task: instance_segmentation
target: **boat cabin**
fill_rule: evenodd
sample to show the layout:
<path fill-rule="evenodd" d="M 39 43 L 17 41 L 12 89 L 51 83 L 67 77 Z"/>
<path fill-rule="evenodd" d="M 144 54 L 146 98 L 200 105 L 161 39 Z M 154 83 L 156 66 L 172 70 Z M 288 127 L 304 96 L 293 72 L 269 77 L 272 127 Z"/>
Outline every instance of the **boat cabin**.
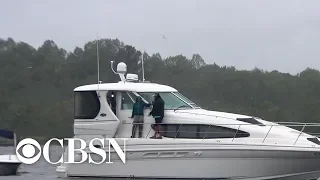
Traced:
<path fill-rule="evenodd" d="M 181 94 L 175 89 L 169 86 L 146 82 L 138 82 L 138 76 L 133 74 L 127 74 L 126 78 L 124 78 L 124 73 L 120 73 L 121 82 L 115 83 L 103 83 L 81 86 L 74 89 L 74 120 L 75 118 L 74 131 L 75 135 L 104 135 L 109 138 L 114 137 L 124 138 L 131 137 L 133 119 L 131 118 L 133 105 L 137 97 L 140 96 L 145 103 L 152 104 L 155 93 L 159 93 L 165 103 L 165 111 L 179 109 L 179 108 L 188 109 L 197 109 L 201 108 Z M 155 121 L 153 117 L 149 115 L 152 107 L 149 107 L 144 110 L 144 116 L 143 137 L 149 137 L 153 135 L 154 131 L 151 126 Z"/>

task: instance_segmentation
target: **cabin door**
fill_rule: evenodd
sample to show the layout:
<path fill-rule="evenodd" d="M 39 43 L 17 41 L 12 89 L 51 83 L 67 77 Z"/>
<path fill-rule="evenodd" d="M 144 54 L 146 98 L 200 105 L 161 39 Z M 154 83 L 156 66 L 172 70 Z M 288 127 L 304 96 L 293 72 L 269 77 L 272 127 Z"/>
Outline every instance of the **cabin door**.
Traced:
<path fill-rule="evenodd" d="M 149 116 L 150 110 L 151 112 L 152 107 L 146 107 L 144 110 L 144 122 L 143 127 L 142 138 L 148 138 L 154 135 L 154 131 L 151 127 L 154 123 L 155 121 L 153 117 L 151 116 Z M 142 100 L 146 103 L 151 103 L 151 101 L 149 102 L 143 97 L 142 96 Z M 138 93 L 134 92 L 135 97 L 140 96 Z M 138 137 L 138 128 L 136 131 L 136 137 Z"/>
<path fill-rule="evenodd" d="M 134 102 L 134 101 L 136 97 L 132 92 L 124 91 L 118 91 L 117 94 L 117 116 L 120 121 L 120 125 L 116 136 L 118 138 L 130 138 L 132 134 L 132 125 L 133 119 L 130 118 L 132 114 L 132 110 Z"/>
<path fill-rule="evenodd" d="M 133 105 L 137 96 L 137 94 L 133 92 L 127 91 L 121 91 L 117 92 L 117 116 L 120 120 L 120 124 L 116 137 L 121 138 L 130 138 L 132 134 L 132 129 L 133 125 L 132 124 L 134 120 L 133 118 L 129 118 L 132 116 L 132 111 Z M 154 123 L 154 118 L 153 120 L 152 116 L 148 116 L 148 115 L 151 110 L 151 108 L 146 108 L 144 111 L 144 120 L 143 131 L 142 136 L 145 137 L 149 137 L 153 135 L 154 131 L 150 128 L 152 123 Z M 136 132 L 136 137 L 138 137 L 138 133 L 139 129 L 137 127 Z"/>

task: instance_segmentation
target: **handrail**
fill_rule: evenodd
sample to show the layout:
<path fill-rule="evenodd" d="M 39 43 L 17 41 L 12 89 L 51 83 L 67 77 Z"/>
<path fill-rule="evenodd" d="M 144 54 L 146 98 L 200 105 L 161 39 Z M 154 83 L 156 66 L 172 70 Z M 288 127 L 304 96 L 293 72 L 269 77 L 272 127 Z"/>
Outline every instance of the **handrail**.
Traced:
<path fill-rule="evenodd" d="M 310 127 L 315 126 L 315 127 L 319 126 L 320 128 L 320 123 L 305 123 L 291 122 L 270 122 L 273 123 L 277 123 L 275 124 L 269 124 L 267 123 L 263 125 L 268 126 L 295 126 L 299 127 L 303 125 L 308 125 Z M 216 125 L 239 125 L 244 126 L 242 125 L 258 126 L 258 124 L 252 124 L 244 122 L 240 124 L 236 123 L 234 124 L 229 123 L 213 124 Z M 153 123 L 134 123 L 137 124 L 155 124 Z M 122 122 L 124 123 L 120 123 L 123 124 L 134 124 L 132 123 Z M 161 123 L 164 124 L 177 124 L 175 123 Z M 105 130 L 103 129 L 90 129 L 93 130 Z M 86 128 L 78 128 L 78 127 L 75 129 L 88 129 Z M 291 124 L 293 125 L 282 125 L 284 124 Z M 191 123 L 183 123 L 186 124 L 193 124 Z M 97 121 L 93 121 L 91 122 L 95 122 Z M 282 124 L 280 123 L 284 123 Z"/>
<path fill-rule="evenodd" d="M 199 113 L 188 112 L 174 111 L 176 113 L 183 113 L 197 115 L 207 116 L 214 117 L 219 118 L 217 117 L 222 118 L 234 120 L 238 120 L 235 118 L 226 117 L 222 116 L 214 115 Z"/>
<path fill-rule="evenodd" d="M 217 117 L 226 119 L 237 120 L 238 122 L 237 118 L 233 118 L 229 117 L 216 115 L 210 114 L 197 113 L 191 112 L 185 112 L 177 111 L 174 113 L 183 113 L 196 115 L 209 116 L 219 118 Z M 306 124 L 315 125 L 319 125 L 320 127 L 320 123 L 311 123 L 297 122 L 293 122 L 287 121 L 281 122 L 281 121 L 279 122 L 269 121 L 267 122 L 269 123 L 273 123 L 282 124 L 280 123 L 289 124 L 302 124 L 302 125 Z M 247 115 L 242 115 L 245 116 L 251 117 L 258 120 L 260 120 L 267 121 L 267 120 L 262 119 L 258 117 L 249 116 Z M 262 123 L 262 124 L 267 125 L 267 124 Z"/>
<path fill-rule="evenodd" d="M 261 127 L 270 126 L 279 126 L 288 127 L 286 126 L 295 127 L 300 127 L 304 125 L 308 126 L 309 127 L 315 127 L 319 126 L 320 128 L 320 123 L 304 123 L 300 125 L 287 125 L 287 126 L 279 124 L 263 124 L 266 126 L 259 126 L 259 124 L 255 124 L 245 123 L 234 123 L 236 124 L 228 123 L 211 123 L 209 124 L 204 122 L 203 125 L 221 125 L 226 125 L 239 126 L 237 125 L 246 126 L 257 126 Z M 198 124 L 200 123 L 191 123 L 187 122 L 189 123 L 162 123 L 160 124 L 165 125 L 182 124 Z M 153 122 L 136 123 L 130 123 L 124 122 L 120 124 L 156 124 Z M 201 123 L 199 124 L 201 125 Z"/>
<path fill-rule="evenodd" d="M 158 125 L 176 125 L 176 129 L 169 131 L 163 131 L 161 132 L 172 133 L 169 138 L 175 139 L 180 137 L 179 133 L 196 133 L 195 137 L 191 136 L 192 139 L 203 139 L 201 140 L 207 139 L 208 135 L 213 135 L 208 138 L 213 139 L 229 139 L 233 142 L 237 136 L 243 134 L 241 131 L 245 131 L 245 127 L 252 126 L 255 128 L 261 128 L 266 131 L 266 135 L 261 137 L 257 137 L 257 139 L 262 139 L 262 145 L 269 136 L 272 129 L 276 127 L 285 127 L 292 128 L 292 131 L 294 131 L 292 140 L 294 146 L 298 141 L 303 134 L 307 134 L 316 138 L 320 133 L 314 132 L 316 133 L 310 132 L 303 132 L 308 127 L 320 127 L 320 123 L 310 123 L 290 122 L 286 122 L 264 123 L 265 126 L 261 126 L 258 124 L 252 124 L 244 122 L 238 123 L 204 123 L 206 122 L 200 123 L 185 122 L 187 123 L 161 123 Z M 237 131 L 233 132 L 213 131 L 208 130 L 213 126 L 220 126 L 224 127 L 237 126 L 237 128 L 232 128 Z M 198 129 L 195 131 L 187 131 L 182 129 L 183 125 L 207 125 L 206 130 L 204 128 L 202 131 Z M 140 123 L 126 122 L 122 121 L 121 125 L 125 125 L 142 124 L 142 125 L 155 124 L 154 122 L 146 122 Z M 83 129 L 93 131 L 104 131 L 104 129 L 97 128 L 89 129 L 81 127 L 74 127 L 79 130 Z M 149 130 L 145 138 L 147 138 L 152 130 L 152 126 L 150 126 Z M 291 127 L 302 127 L 302 129 L 298 130 Z M 227 134 L 220 137 L 216 136 L 216 134 Z M 86 135 L 98 135 L 93 132 Z M 297 138 L 294 140 L 294 136 L 295 132 L 297 134 Z M 271 128 L 266 129 L 269 125 Z M 84 134 L 82 133 L 76 133 L 79 134 Z M 233 135 L 229 134 L 233 133 Z M 243 133 L 247 134 L 246 132 Z"/>
<path fill-rule="evenodd" d="M 178 130 L 170 131 L 163 131 L 161 132 L 174 133 L 176 134 L 169 138 L 177 139 L 179 133 L 194 133 L 201 134 L 205 133 L 204 134 L 203 138 L 201 135 L 202 140 L 206 139 L 208 133 L 209 134 L 230 134 L 230 132 L 209 132 L 210 127 L 215 126 L 213 125 L 220 126 L 224 125 L 227 126 L 235 126 L 237 125 L 238 127 L 236 131 L 233 136 L 229 138 L 223 137 L 219 138 L 219 137 L 213 139 L 230 139 L 232 138 L 232 143 L 236 137 L 240 134 L 245 134 L 240 132 L 240 127 L 245 126 L 253 126 L 257 127 L 258 126 L 262 128 L 265 128 L 266 126 L 270 126 L 270 127 L 262 141 L 262 145 L 263 144 L 269 135 L 272 128 L 277 127 L 288 127 L 282 124 L 265 124 L 265 126 L 260 126 L 257 124 L 251 124 L 247 123 L 235 124 L 212 123 L 208 124 L 203 123 L 203 126 L 204 125 L 208 125 L 208 126 L 205 131 L 195 131 L 189 132 L 191 131 L 185 131 L 181 130 L 182 125 L 186 125 L 190 124 L 191 125 L 196 123 L 160 123 L 160 125 L 175 125 L 179 126 Z M 320 123 L 297 123 L 288 126 L 300 127 L 303 126 L 303 128 L 299 131 L 295 130 L 300 133 L 299 134 L 293 145 L 295 145 L 302 134 L 307 132 L 303 132 L 303 130 L 307 127 L 320 127 Z M 121 124 L 127 125 L 132 124 L 130 125 L 137 124 L 156 124 L 152 122 L 145 122 L 143 123 L 123 123 Z M 148 133 L 146 137 L 147 138 L 150 133 L 152 129 L 151 125 Z M 308 135 L 315 136 L 311 134 L 313 133 L 308 133 Z M 286 122 L 288 124 L 292 122 Z M 195 124 L 198 125 L 202 125 L 202 124 Z M 316 134 L 320 134 L 320 133 L 314 133 Z"/>
<path fill-rule="evenodd" d="M 297 122 L 273 122 L 271 123 L 284 124 L 296 124 L 305 125 L 303 124 L 310 125 L 320 125 L 320 123 L 311 123 Z"/>

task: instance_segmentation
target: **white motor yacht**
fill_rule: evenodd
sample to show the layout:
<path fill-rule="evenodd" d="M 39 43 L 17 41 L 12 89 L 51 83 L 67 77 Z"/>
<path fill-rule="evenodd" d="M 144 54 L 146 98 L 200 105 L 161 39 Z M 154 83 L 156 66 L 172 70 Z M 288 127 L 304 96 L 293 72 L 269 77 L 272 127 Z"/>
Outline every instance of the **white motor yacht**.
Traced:
<path fill-rule="evenodd" d="M 20 167 L 21 163 L 21 162 L 17 157 L 15 154 L 10 154 L 4 155 L 0 154 L 0 176 L 3 176 L 16 175 L 19 167 Z M 7 138 L 5 139 L 10 139 L 14 140 L 14 146 L 16 145 L 16 141 L 15 134 L 14 132 L 2 129 L 0 129 L 0 137 Z"/>
<path fill-rule="evenodd" d="M 117 83 L 100 83 L 81 86 L 74 89 L 74 137 L 84 139 L 88 141 L 94 138 L 128 138 L 125 143 L 126 153 L 126 163 L 122 162 L 114 150 L 111 154 L 112 163 L 94 164 L 86 162 L 77 164 L 61 163 L 56 170 L 60 177 L 126 177 L 149 178 L 174 178 L 181 179 L 185 178 L 218 179 L 285 179 L 296 180 L 317 179 L 320 175 L 320 140 L 314 136 L 284 125 L 245 115 L 213 111 L 203 109 L 184 96 L 175 88 L 159 84 L 139 81 L 137 75 L 131 74 L 126 75 L 126 66 L 123 62 L 117 65 L 117 72 L 122 80 Z M 154 93 L 159 93 L 165 103 L 165 115 L 161 125 L 162 139 L 153 139 L 155 119 L 148 115 L 151 109 L 145 108 L 142 138 L 131 138 L 133 120 L 130 118 L 133 104 L 137 96 L 141 96 L 144 103 L 152 103 Z M 315 124 L 297 124 L 301 130 L 310 125 L 315 126 Z M 108 102 L 108 97 L 111 93 L 114 103 Z M 118 140 L 119 146 L 124 147 L 123 141 Z M 102 158 L 97 155 L 91 154 L 96 159 Z M 99 146 L 107 152 L 108 147 Z M 69 156 L 66 151 L 64 157 Z"/>

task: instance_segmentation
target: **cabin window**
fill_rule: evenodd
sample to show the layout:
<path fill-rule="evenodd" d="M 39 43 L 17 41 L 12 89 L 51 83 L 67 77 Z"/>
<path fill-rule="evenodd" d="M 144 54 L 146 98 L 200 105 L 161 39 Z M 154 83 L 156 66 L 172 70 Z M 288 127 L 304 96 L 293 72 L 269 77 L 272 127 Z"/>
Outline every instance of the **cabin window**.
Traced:
<path fill-rule="evenodd" d="M 200 108 L 200 106 L 199 106 L 190 100 L 180 93 L 178 92 L 174 92 L 173 94 L 180 98 L 191 105 L 195 108 Z"/>
<path fill-rule="evenodd" d="M 237 120 L 248 123 L 257 125 L 261 126 L 265 126 L 265 125 L 253 118 L 237 118 Z"/>
<path fill-rule="evenodd" d="M 192 139 L 197 138 L 199 130 L 198 129 L 198 125 L 194 124 L 182 124 L 184 125 L 179 126 L 181 125 L 178 126 L 179 133 L 177 137 L 178 138 L 190 138 Z"/>
<path fill-rule="evenodd" d="M 161 128 L 162 132 L 163 130 L 163 136 L 173 138 L 177 136 L 177 132 L 179 129 L 180 125 L 174 124 L 169 124 L 167 125 L 161 125 L 162 130 Z M 152 126 L 153 128 L 154 130 L 154 126 Z"/>
<path fill-rule="evenodd" d="M 121 109 L 126 110 L 132 110 L 135 97 L 135 95 L 131 92 L 122 92 L 122 96 Z"/>
<path fill-rule="evenodd" d="M 320 145 L 320 142 L 318 138 L 307 138 L 307 140 L 314 143 L 318 145 Z"/>
<path fill-rule="evenodd" d="M 235 137 L 236 138 L 245 137 L 249 137 L 250 135 L 249 133 L 239 130 L 225 127 L 217 126 L 211 125 L 213 126 L 207 125 L 200 125 L 200 132 L 199 134 L 200 138 L 210 139 L 213 138 L 231 138 Z"/>
<path fill-rule="evenodd" d="M 234 138 L 246 137 L 250 136 L 250 134 L 246 132 L 240 130 L 229 128 L 218 126 L 211 125 L 197 124 L 168 124 L 164 125 L 165 124 L 161 125 L 163 133 L 162 133 L 164 137 L 173 138 L 179 138 L 200 139 L 204 139 L 227 138 L 231 138 L 236 137 Z"/>
<path fill-rule="evenodd" d="M 77 119 L 94 119 L 98 114 L 100 110 L 100 102 L 96 92 L 94 91 L 80 91 L 74 93 L 74 118 Z"/>
<path fill-rule="evenodd" d="M 139 95 L 149 103 L 152 103 L 154 100 L 154 96 L 153 98 L 154 93 L 139 93 Z"/>

